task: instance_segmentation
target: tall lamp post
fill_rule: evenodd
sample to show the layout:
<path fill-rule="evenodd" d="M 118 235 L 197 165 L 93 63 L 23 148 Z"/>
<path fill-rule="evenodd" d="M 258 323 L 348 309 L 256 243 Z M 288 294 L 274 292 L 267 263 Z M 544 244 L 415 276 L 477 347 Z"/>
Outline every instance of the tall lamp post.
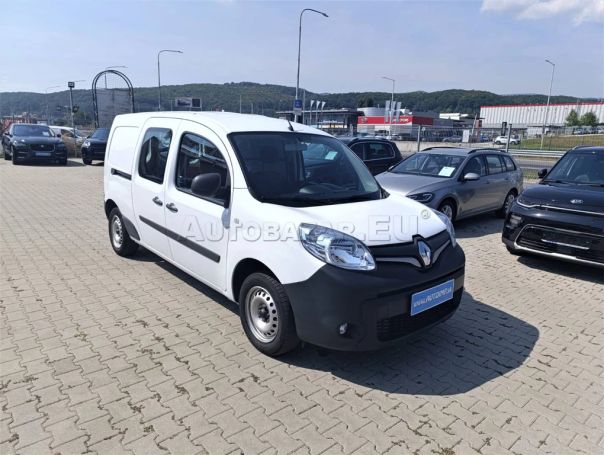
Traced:
<path fill-rule="evenodd" d="M 127 66 L 121 65 L 118 65 L 114 66 L 109 66 L 104 69 L 106 70 L 120 68 L 125 69 L 123 68 L 127 68 Z M 105 89 L 107 89 L 107 75 L 105 72 L 104 77 L 104 81 Z"/>
<path fill-rule="evenodd" d="M 543 128 L 542 126 L 541 144 L 540 149 L 542 150 L 543 148 L 545 132 L 546 125 L 548 121 L 549 107 L 550 103 L 550 99 L 552 91 L 555 69 L 555 63 L 547 59 L 544 61 L 552 66 L 552 70 L 549 91 L 547 101 L 546 109 L 544 117 Z"/>
<path fill-rule="evenodd" d="M 158 82 L 158 111 L 161 111 L 161 81 L 160 60 L 160 55 L 165 52 L 168 53 L 177 53 L 182 54 L 183 52 L 179 50 L 163 49 L 158 52 L 157 57 Z"/>
<path fill-rule="evenodd" d="M 321 15 L 327 18 L 329 16 L 324 12 L 310 8 L 306 8 L 301 11 L 299 18 L 299 35 L 297 67 L 297 77 L 296 84 L 295 99 L 298 100 L 299 89 L 300 69 L 301 46 L 302 28 L 302 20 L 303 14 L 307 11 L 313 12 Z M 297 115 L 295 115 L 294 120 L 297 121 Z"/>
<path fill-rule="evenodd" d="M 78 80 L 76 81 L 69 81 L 68 83 L 68 87 L 70 91 L 70 103 L 71 121 L 72 131 L 74 143 L 74 156 L 77 157 L 76 140 L 76 132 L 74 112 L 73 97 L 73 88 L 75 88 L 75 83 L 78 82 L 83 82 L 86 80 Z"/>
<path fill-rule="evenodd" d="M 56 86 L 47 87 L 45 90 L 45 99 L 46 107 L 47 121 L 49 125 L 52 124 L 50 117 L 48 99 L 48 90 L 55 89 L 55 88 L 59 88 L 62 87 L 58 85 Z"/>
<path fill-rule="evenodd" d="M 390 113 L 394 110 L 394 99 L 395 83 L 395 79 L 386 76 L 382 76 L 382 79 L 388 80 L 392 82 L 391 102 L 389 116 L 390 123 L 392 120 L 392 116 L 394 116 Z"/>

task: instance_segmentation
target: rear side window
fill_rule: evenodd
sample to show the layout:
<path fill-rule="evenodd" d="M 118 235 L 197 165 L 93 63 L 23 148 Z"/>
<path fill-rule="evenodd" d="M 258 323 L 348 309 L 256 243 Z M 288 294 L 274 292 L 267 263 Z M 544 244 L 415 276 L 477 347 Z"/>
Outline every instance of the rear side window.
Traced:
<path fill-rule="evenodd" d="M 372 160 L 394 158 L 394 152 L 391 147 L 387 144 L 375 142 L 366 144 L 366 160 Z"/>
<path fill-rule="evenodd" d="M 502 157 L 506 167 L 507 171 L 512 171 L 516 170 L 516 167 L 513 161 L 510 157 L 506 156 L 504 156 Z"/>
<path fill-rule="evenodd" d="M 161 128 L 149 128 L 145 133 L 141 149 L 139 165 L 139 175 L 142 177 L 160 184 L 163 183 L 164 174 L 170 145 L 172 138 L 172 130 Z"/>
<path fill-rule="evenodd" d="M 190 189 L 193 179 L 198 175 L 215 173 L 219 175 L 221 184 L 215 195 L 207 199 L 213 202 L 222 204 L 229 198 L 230 192 L 230 181 L 227 163 L 219 149 L 210 141 L 200 136 L 188 133 L 183 136 L 181 141 L 177 159 L 176 186 L 180 190 L 193 194 Z"/>
<path fill-rule="evenodd" d="M 364 159 L 363 151 L 364 145 L 361 143 L 356 143 L 358 144 L 354 144 L 350 147 L 353 152 L 361 159 Z"/>
<path fill-rule="evenodd" d="M 486 158 L 489 174 L 495 174 L 503 172 L 504 170 L 503 164 L 499 156 L 495 155 L 487 155 Z"/>

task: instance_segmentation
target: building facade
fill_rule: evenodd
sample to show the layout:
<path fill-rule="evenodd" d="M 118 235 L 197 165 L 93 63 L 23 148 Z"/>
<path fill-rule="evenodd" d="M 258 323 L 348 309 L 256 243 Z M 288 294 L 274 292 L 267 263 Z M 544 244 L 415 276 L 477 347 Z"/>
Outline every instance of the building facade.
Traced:
<path fill-rule="evenodd" d="M 578 103 L 562 103 L 550 104 L 549 111 L 546 104 L 507 105 L 491 106 L 481 106 L 480 113 L 480 117 L 482 120 L 482 126 L 486 128 L 500 128 L 503 122 L 513 125 L 514 128 L 527 128 L 541 126 L 545 123 L 549 127 L 563 127 L 569 113 L 573 110 L 580 116 L 588 112 L 593 112 L 598 119 L 599 123 L 604 123 L 604 102 L 580 102 Z M 546 111 L 548 111 L 546 121 Z"/>

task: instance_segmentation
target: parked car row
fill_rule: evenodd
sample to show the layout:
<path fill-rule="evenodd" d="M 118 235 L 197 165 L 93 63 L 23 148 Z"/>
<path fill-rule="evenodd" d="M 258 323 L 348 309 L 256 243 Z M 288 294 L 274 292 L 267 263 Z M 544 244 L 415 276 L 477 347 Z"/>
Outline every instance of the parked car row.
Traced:
<path fill-rule="evenodd" d="M 100 128 L 94 131 L 92 135 L 84 139 L 78 131 L 74 133 L 72 128 L 36 124 L 14 123 L 9 128 L 2 136 L 1 143 L 5 160 L 12 160 L 15 165 L 27 162 L 40 161 L 57 163 L 66 165 L 68 154 L 79 148 L 81 151 L 84 164 L 91 164 L 93 160 L 104 160 L 105 151 L 109 129 L 105 128 Z"/>

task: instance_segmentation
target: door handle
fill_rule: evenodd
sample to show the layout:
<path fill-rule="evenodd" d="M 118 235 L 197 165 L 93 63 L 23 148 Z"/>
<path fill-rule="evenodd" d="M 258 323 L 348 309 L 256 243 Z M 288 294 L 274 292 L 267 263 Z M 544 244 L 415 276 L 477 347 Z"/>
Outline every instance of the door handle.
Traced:
<path fill-rule="evenodd" d="M 178 208 L 172 203 L 168 203 L 167 205 L 166 203 L 166 208 L 172 212 L 178 212 Z"/>
<path fill-rule="evenodd" d="M 151 200 L 157 205 L 162 206 L 163 204 L 163 202 L 159 199 L 160 198 L 156 196 Z"/>

